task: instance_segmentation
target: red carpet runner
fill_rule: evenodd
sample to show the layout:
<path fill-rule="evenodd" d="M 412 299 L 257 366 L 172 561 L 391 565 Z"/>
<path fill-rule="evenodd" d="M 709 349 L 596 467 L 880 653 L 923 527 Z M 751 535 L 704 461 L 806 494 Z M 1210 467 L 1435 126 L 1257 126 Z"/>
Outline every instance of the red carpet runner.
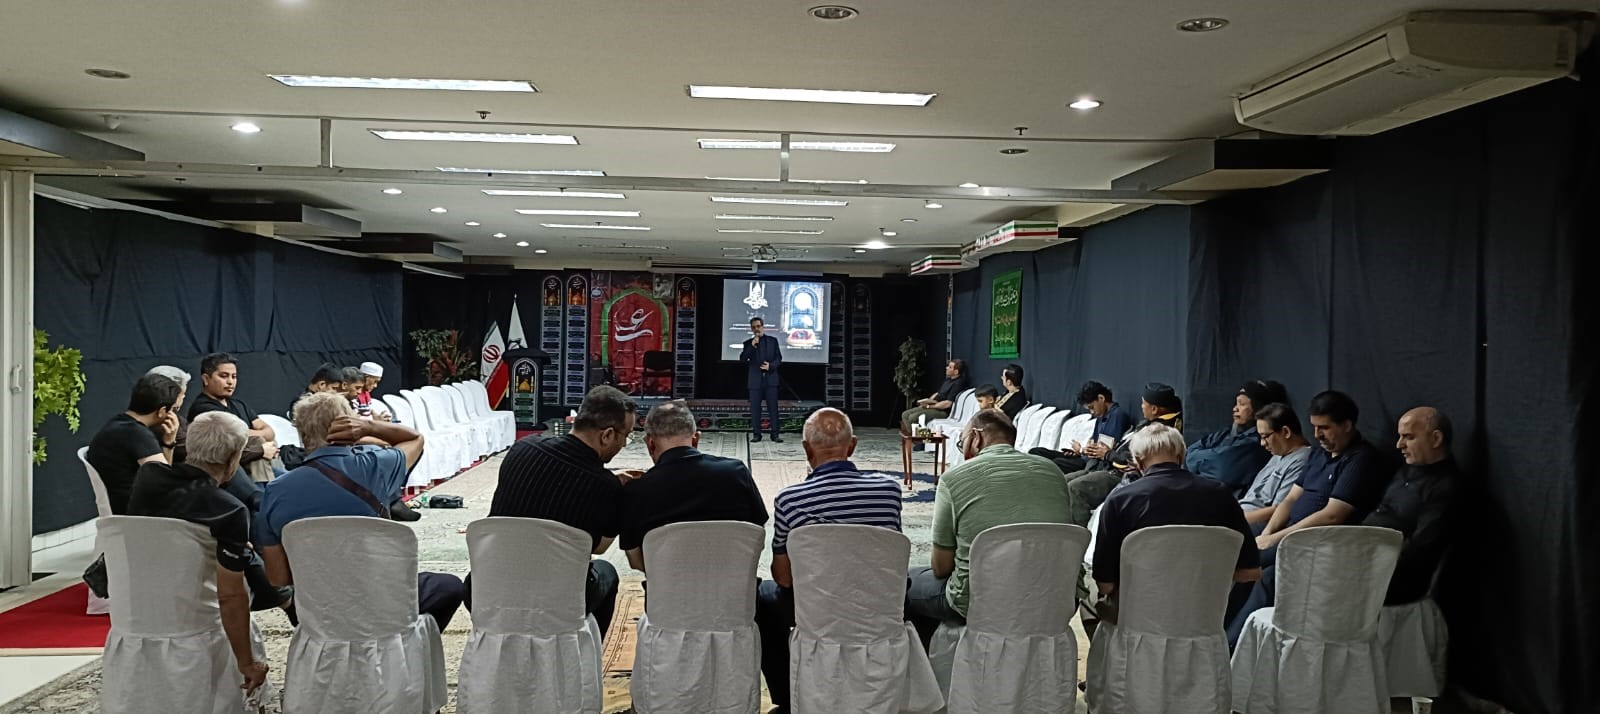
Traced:
<path fill-rule="evenodd" d="M 0 650 L 25 649 L 29 650 L 99 648 L 104 646 L 110 626 L 110 615 L 89 616 L 84 613 L 87 600 L 87 585 L 78 583 L 63 590 L 4 612 L 0 614 Z"/>

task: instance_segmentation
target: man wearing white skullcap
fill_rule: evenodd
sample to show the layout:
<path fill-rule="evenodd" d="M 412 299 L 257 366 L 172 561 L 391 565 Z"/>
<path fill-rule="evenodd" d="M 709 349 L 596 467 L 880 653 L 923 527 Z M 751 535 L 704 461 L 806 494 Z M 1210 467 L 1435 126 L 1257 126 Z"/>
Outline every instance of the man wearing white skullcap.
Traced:
<path fill-rule="evenodd" d="M 381 381 L 383 376 L 383 369 L 381 365 L 371 361 L 360 364 L 359 371 L 364 379 L 364 385 L 357 399 L 364 406 L 369 408 L 373 417 L 382 421 L 392 421 L 392 417 L 385 403 L 380 399 L 372 399 L 372 393 Z"/>

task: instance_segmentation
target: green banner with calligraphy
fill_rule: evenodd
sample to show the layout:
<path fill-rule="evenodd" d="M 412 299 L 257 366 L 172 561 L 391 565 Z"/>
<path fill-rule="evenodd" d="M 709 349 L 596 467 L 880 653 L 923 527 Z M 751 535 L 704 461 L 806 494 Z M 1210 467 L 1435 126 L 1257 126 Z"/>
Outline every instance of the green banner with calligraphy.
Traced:
<path fill-rule="evenodd" d="M 990 359 L 1012 359 L 1020 357 L 1020 307 L 1022 280 L 1022 270 L 1015 270 L 995 277 L 992 286 L 991 317 L 991 338 L 989 355 Z"/>

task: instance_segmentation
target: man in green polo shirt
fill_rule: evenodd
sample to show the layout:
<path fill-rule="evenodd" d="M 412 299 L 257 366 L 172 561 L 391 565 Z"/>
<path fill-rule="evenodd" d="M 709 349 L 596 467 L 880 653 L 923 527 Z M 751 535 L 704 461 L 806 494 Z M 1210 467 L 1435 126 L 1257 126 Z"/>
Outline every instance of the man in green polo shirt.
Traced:
<path fill-rule="evenodd" d="M 931 566 L 911 569 L 905 611 L 927 646 L 940 621 L 964 623 L 967 610 L 970 545 L 980 532 L 993 527 L 1022 523 L 1069 523 L 1068 487 L 1058 468 L 1050 460 L 1015 450 L 1016 429 L 1011 420 L 997 409 L 980 410 L 969 423 L 960 443 L 965 461 L 942 476 L 935 492 Z"/>

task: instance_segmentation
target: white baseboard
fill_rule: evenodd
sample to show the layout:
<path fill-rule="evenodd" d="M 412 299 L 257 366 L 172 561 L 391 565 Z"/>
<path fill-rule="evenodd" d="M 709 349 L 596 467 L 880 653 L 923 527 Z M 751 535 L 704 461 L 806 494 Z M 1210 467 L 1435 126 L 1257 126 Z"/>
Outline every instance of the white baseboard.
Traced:
<path fill-rule="evenodd" d="M 31 542 L 32 552 L 36 554 L 45 550 L 69 544 L 84 539 L 92 539 L 96 533 L 93 519 L 69 527 L 32 536 Z"/>

